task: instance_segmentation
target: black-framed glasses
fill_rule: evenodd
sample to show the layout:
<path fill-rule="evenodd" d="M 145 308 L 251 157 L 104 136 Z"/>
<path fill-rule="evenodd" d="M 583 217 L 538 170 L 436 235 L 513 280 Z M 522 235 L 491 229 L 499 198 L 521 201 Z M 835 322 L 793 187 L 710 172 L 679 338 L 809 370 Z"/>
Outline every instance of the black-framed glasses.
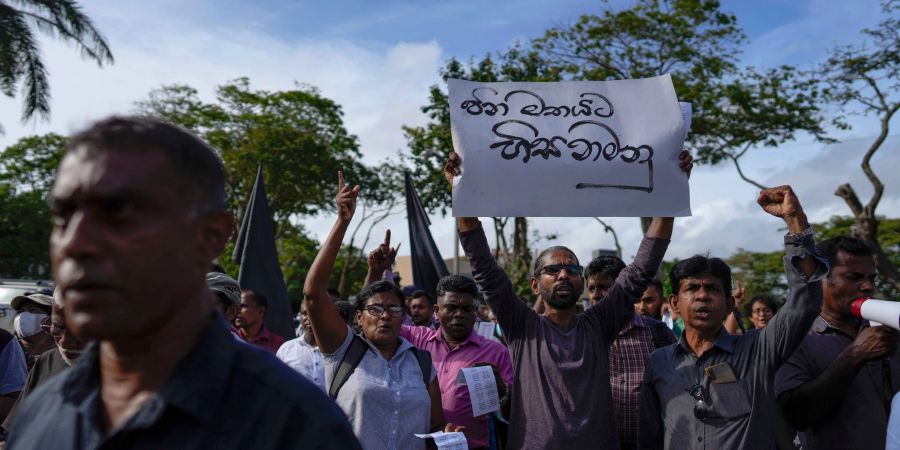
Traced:
<path fill-rule="evenodd" d="M 564 269 L 568 272 L 575 275 L 581 275 L 583 272 L 583 266 L 576 264 L 550 264 L 542 267 L 536 274 L 537 275 L 544 273 L 551 275 L 557 275 Z"/>
<path fill-rule="evenodd" d="M 391 317 L 400 317 L 403 312 L 403 308 L 399 305 L 390 305 L 388 306 L 380 304 L 372 304 L 368 305 L 364 308 L 367 313 L 373 316 L 382 316 L 386 310 Z"/>
<path fill-rule="evenodd" d="M 708 398 L 705 394 L 705 390 L 701 384 L 695 384 L 687 390 L 692 397 L 697 401 L 693 409 L 693 413 L 696 418 L 701 420 L 706 419 L 709 415 L 709 406 L 704 399 Z"/>

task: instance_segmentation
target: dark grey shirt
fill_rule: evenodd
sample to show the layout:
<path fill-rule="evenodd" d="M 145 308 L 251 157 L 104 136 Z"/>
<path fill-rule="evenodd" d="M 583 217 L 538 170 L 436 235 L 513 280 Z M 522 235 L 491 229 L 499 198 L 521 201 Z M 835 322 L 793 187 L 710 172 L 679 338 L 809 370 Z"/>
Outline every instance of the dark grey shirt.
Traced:
<path fill-rule="evenodd" d="M 883 389 L 884 375 L 882 360 L 867 362 L 849 385 L 839 412 L 813 428 L 805 431 L 808 449 L 885 449 L 888 414 L 885 408 Z M 844 349 L 852 343 L 853 339 L 842 331 L 830 325 L 819 316 L 815 322 L 810 333 L 784 366 L 777 372 L 775 383 L 776 396 L 795 389 L 821 375 Z M 900 353 L 889 359 L 892 395 L 900 390 Z"/>
<path fill-rule="evenodd" d="M 828 272 L 828 263 L 816 254 L 812 237 L 806 237 L 800 242 L 790 237 L 785 237 L 786 253 L 784 264 L 789 290 L 787 302 L 764 329 L 733 337 L 723 327 L 713 347 L 697 359 L 682 335 L 679 342 L 653 352 L 648 361 L 642 386 L 638 443 L 640 449 L 763 449 L 775 447 L 775 400 L 773 379 L 776 371 L 800 344 L 821 308 L 822 300 L 821 280 Z M 727 362 L 738 380 L 726 383 L 713 383 L 703 374 L 706 367 Z M 694 417 L 694 407 L 697 402 L 688 391 L 698 382 L 704 387 L 710 407 L 710 416 L 702 420 Z M 815 272 L 808 280 L 792 263 L 793 258 L 803 258 L 813 255 L 819 264 Z"/>
<path fill-rule="evenodd" d="M 197 344 L 177 366 L 165 386 L 125 423 L 107 434 L 103 430 L 103 415 L 100 395 L 99 344 L 91 344 L 73 367 L 39 387 L 22 405 L 13 421 L 7 445 L 9 449 L 164 449 L 287 449 L 292 448 L 353 449 L 360 448 L 344 415 L 321 390 L 267 352 L 236 341 L 228 331 L 224 322 L 218 317 L 198 326 L 206 327 Z"/>
<path fill-rule="evenodd" d="M 609 375 L 608 351 L 619 331 L 633 316 L 633 300 L 641 295 L 658 268 L 668 245 L 668 240 L 647 238 L 643 240 L 633 263 L 620 273 L 607 298 L 576 317 L 573 325 L 567 329 L 559 328 L 545 317 L 537 314 L 514 293 L 510 280 L 498 266 L 492 256 L 482 228 L 460 233 L 462 245 L 471 264 L 474 277 L 495 314 L 507 340 L 516 377 L 512 386 L 510 427 L 508 437 L 508 448 L 559 449 L 617 449 L 619 445 L 613 412 Z"/>
<path fill-rule="evenodd" d="M 54 347 L 40 355 L 31 371 L 30 371 L 24 387 L 5 420 L 2 425 L 4 429 L 8 429 L 19 407 L 30 394 L 38 387 L 50 379 L 66 370 L 70 367 L 65 361 L 58 347 Z"/>

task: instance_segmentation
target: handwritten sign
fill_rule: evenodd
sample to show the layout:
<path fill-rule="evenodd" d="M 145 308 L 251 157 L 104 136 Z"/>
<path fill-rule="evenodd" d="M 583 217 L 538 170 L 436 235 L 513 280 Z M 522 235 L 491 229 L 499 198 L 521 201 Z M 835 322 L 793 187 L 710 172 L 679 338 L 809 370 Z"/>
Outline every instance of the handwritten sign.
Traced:
<path fill-rule="evenodd" d="M 473 412 L 473 416 L 477 417 L 500 409 L 499 396 L 492 368 L 488 366 L 461 368 L 469 391 Z"/>
<path fill-rule="evenodd" d="M 415 434 L 415 436 L 424 439 L 433 438 L 438 449 L 441 450 L 468 450 L 467 442 L 465 436 L 462 432 L 446 432 L 441 431 L 429 434 Z"/>
<path fill-rule="evenodd" d="M 691 110 L 679 105 L 669 75 L 646 79 L 597 82 L 520 83 L 483 83 L 452 79 L 448 81 L 452 137 L 455 150 L 463 159 L 462 173 L 453 190 L 453 216 L 554 216 L 559 217 L 612 216 L 690 216 L 689 186 L 685 174 L 678 168 L 678 154 L 682 151 Z"/>

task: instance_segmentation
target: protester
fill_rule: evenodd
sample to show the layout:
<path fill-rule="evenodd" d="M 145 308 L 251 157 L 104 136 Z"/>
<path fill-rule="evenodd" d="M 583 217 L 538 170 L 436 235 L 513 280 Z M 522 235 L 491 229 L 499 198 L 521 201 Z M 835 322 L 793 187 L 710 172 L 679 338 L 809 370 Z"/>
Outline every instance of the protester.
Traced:
<path fill-rule="evenodd" d="M 750 322 L 752 323 L 755 329 L 762 329 L 770 322 L 777 311 L 778 311 L 779 305 L 773 298 L 765 296 L 755 296 L 751 298 L 749 313 Z"/>
<path fill-rule="evenodd" d="M 410 317 L 414 326 L 436 327 L 433 320 L 437 307 L 426 292 L 421 289 L 413 293 L 409 303 Z"/>
<path fill-rule="evenodd" d="M 50 316 L 53 300 L 51 296 L 39 293 L 34 293 L 26 296 L 17 296 L 11 300 L 10 307 L 17 312 L 13 321 L 14 334 L 21 345 L 25 353 L 27 369 L 31 370 L 41 354 L 54 348 L 56 344 L 51 336 L 42 330 L 41 323 Z"/>
<path fill-rule="evenodd" d="M 154 448 L 205 449 L 359 448 L 346 419 L 320 390 L 271 355 L 235 341 L 214 309 L 213 295 L 204 281 L 211 261 L 221 254 L 234 228 L 234 218 L 227 212 L 223 164 L 214 151 L 192 134 L 156 119 L 140 117 L 112 117 L 70 137 L 49 197 L 53 226 L 50 243 L 52 269 L 65 310 L 66 328 L 83 340 L 93 340 L 75 366 L 45 383 L 23 402 L 12 423 L 8 443 L 9 449 Z"/>
<path fill-rule="evenodd" d="M 575 306 L 583 291 L 582 267 L 571 250 L 560 246 L 545 249 L 535 258 L 531 289 L 546 305 L 546 315 L 537 314 L 516 296 L 510 281 L 492 256 L 480 221 L 476 218 L 459 218 L 460 240 L 471 265 L 474 277 L 495 314 L 508 342 L 516 376 L 513 387 L 508 447 L 513 448 L 618 448 L 619 442 L 616 431 L 609 380 L 608 349 L 622 327 L 634 316 L 634 300 L 641 295 L 661 263 L 670 238 L 673 224 L 673 218 L 655 218 L 642 242 L 633 264 L 623 270 L 609 291 L 607 298 L 582 314 L 575 315 Z M 461 158 L 452 152 L 444 168 L 445 176 L 452 188 L 454 176 L 460 175 Z M 684 151 L 679 159 L 682 169 L 689 174 L 692 158 Z"/>
<path fill-rule="evenodd" d="M 654 350 L 675 343 L 675 336 L 664 323 L 655 319 L 652 314 L 660 314 L 662 283 L 656 278 L 650 280 L 646 290 L 634 304 L 635 316 L 619 332 L 609 351 L 609 370 L 613 404 L 621 449 L 634 449 L 637 445 L 640 393 L 640 388 L 644 373 L 647 358 Z M 604 257 L 619 260 L 614 264 L 607 264 L 606 267 L 625 267 L 625 263 L 615 257 Z M 620 273 L 608 272 L 614 281 Z M 590 279 L 592 275 L 587 273 L 586 278 Z"/>
<path fill-rule="evenodd" d="M 638 441 L 640 448 L 669 448 L 754 449 L 775 447 L 775 399 L 772 391 L 775 372 L 799 345 L 819 310 L 822 297 L 820 280 L 828 273 L 828 262 L 816 254 L 810 226 L 799 201 L 788 185 L 761 191 L 757 201 L 765 211 L 786 221 L 788 232 L 784 239 L 787 253 L 784 263 L 789 292 L 789 300 L 778 315 L 761 331 L 738 336 L 730 335 L 721 325 L 733 308 L 730 267 L 720 259 L 697 255 L 676 263 L 668 274 L 673 291 L 669 299 L 672 307 L 679 310 L 684 319 L 684 333 L 676 344 L 653 352 L 648 361 L 641 390 L 640 419 Z"/>
<path fill-rule="evenodd" d="M 0 329 L 0 418 L 5 419 L 15 404 L 24 386 L 28 372 L 26 364 L 25 354 L 13 335 L 5 330 Z"/>
<path fill-rule="evenodd" d="M 418 348 L 430 352 L 437 370 L 445 420 L 465 427 L 469 449 L 488 449 L 490 443 L 488 416 L 474 417 L 467 383 L 457 381 L 463 379 L 462 368 L 490 365 L 493 370 L 502 408 L 508 406 L 510 389 L 514 376 L 508 350 L 502 345 L 479 335 L 474 329 L 476 318 L 476 301 L 478 290 L 476 283 L 470 278 L 458 275 L 449 275 L 440 279 L 436 287 L 438 315 L 440 326 L 436 331 L 429 326 L 403 326 L 401 335 Z"/>
<path fill-rule="evenodd" d="M 241 301 L 241 289 L 237 281 L 226 274 L 221 272 L 209 272 L 206 276 L 207 284 L 210 290 L 212 290 L 216 299 L 216 307 L 221 313 L 231 329 L 233 334 L 238 334 L 238 331 L 232 325 L 237 316 Z"/>
<path fill-rule="evenodd" d="M 325 367 L 323 358 L 316 341 L 305 305 L 301 304 L 300 314 L 303 332 L 300 337 L 287 341 L 277 350 L 276 355 L 280 360 L 318 386 L 323 392 L 327 392 L 325 381 Z"/>
<path fill-rule="evenodd" d="M 871 326 L 851 313 L 851 302 L 858 298 L 871 296 L 875 293 L 876 261 L 873 249 L 858 239 L 841 236 L 822 241 L 817 247 L 819 252 L 832 263 L 832 272 L 823 280 L 824 300 L 820 313 L 802 344 L 777 374 L 775 390 L 785 418 L 798 430 L 804 431 L 808 449 L 854 448 L 859 449 L 884 448 L 891 400 L 900 388 L 900 357 L 897 353 L 899 332 L 886 326 Z M 767 327 L 771 327 L 786 310 L 786 304 Z"/>
<path fill-rule="evenodd" d="M 662 322 L 666 324 L 672 331 L 676 339 L 680 339 L 684 328 L 684 321 L 677 309 L 671 307 L 668 302 L 664 302 L 662 308 Z"/>
<path fill-rule="evenodd" d="M 325 376 L 329 394 L 349 417 L 354 431 L 365 449 L 422 449 L 426 442 L 413 434 L 433 431 L 456 431 L 457 427 L 450 423 L 445 425 L 441 407 L 441 399 L 434 367 L 427 352 L 419 351 L 400 335 L 404 293 L 392 282 L 382 280 L 366 285 L 356 297 L 356 322 L 362 333 L 356 336 L 339 315 L 326 290 L 343 237 L 354 214 L 360 187 L 345 187 L 343 173 L 339 173 L 336 200 L 338 214 L 335 224 L 319 251 L 307 275 L 304 286 L 304 302 L 316 340 L 325 359 Z"/>
<path fill-rule="evenodd" d="M 36 388 L 55 376 L 71 367 L 81 355 L 86 343 L 72 334 L 67 328 L 59 291 L 54 292 L 54 301 L 50 317 L 42 323 L 43 330 L 55 340 L 56 346 L 40 355 L 35 365 L 29 373 L 23 389 L 2 426 L 5 429 L 9 429 L 12 420 L 18 407 Z"/>
<path fill-rule="evenodd" d="M 285 341 L 284 338 L 268 330 L 264 323 L 264 319 L 268 303 L 266 296 L 261 293 L 251 290 L 242 290 L 240 300 L 240 310 L 234 321 L 239 337 L 245 341 L 274 354 Z"/>

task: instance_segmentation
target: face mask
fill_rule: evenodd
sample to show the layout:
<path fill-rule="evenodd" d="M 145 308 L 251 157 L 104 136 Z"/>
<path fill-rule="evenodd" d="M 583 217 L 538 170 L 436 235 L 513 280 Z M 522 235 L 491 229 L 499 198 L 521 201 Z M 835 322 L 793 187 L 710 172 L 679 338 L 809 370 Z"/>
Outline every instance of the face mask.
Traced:
<path fill-rule="evenodd" d="M 14 328 L 17 335 L 21 338 L 25 338 L 36 335 L 41 332 L 41 322 L 48 316 L 45 314 L 40 314 L 28 312 L 21 312 L 14 317 Z"/>

